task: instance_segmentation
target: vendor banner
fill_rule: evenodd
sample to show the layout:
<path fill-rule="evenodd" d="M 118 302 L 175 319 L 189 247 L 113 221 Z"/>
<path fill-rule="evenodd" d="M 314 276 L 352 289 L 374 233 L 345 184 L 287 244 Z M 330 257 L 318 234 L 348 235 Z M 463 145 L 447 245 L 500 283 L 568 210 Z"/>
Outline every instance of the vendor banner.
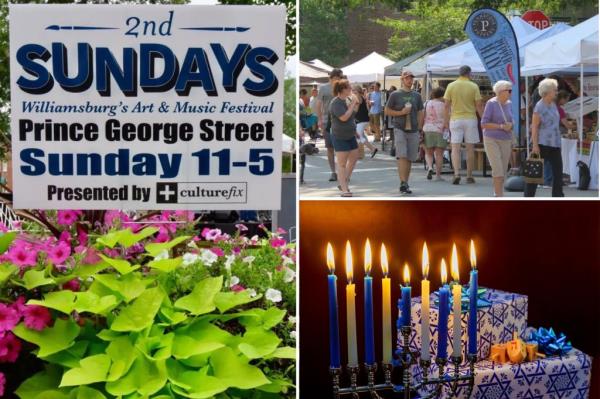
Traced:
<path fill-rule="evenodd" d="M 162 209 L 185 210 L 235 209 L 279 209 L 281 186 L 281 146 L 283 126 L 284 49 L 286 9 L 281 6 L 64 5 L 10 5 L 11 118 L 14 206 L 18 208 L 58 209 Z"/>
<path fill-rule="evenodd" d="M 511 96 L 513 121 L 518 121 L 520 113 L 520 97 L 519 84 L 520 74 L 519 51 L 516 36 L 511 24 L 503 14 L 494 9 L 484 8 L 475 11 L 469 16 L 464 28 L 479 56 L 485 68 L 492 85 L 499 80 L 510 81 L 513 85 L 513 90 Z M 520 123 L 514 123 L 513 130 L 515 136 L 520 137 Z"/>

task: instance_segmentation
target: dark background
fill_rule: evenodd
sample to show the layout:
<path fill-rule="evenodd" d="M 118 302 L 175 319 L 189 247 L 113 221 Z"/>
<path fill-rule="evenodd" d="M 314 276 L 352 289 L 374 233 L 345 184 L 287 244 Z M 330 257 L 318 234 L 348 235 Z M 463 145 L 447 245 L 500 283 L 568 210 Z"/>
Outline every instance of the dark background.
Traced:
<path fill-rule="evenodd" d="M 300 201 L 300 398 L 319 398 L 330 397 L 328 330 L 326 243 L 331 242 L 334 247 L 338 285 L 342 363 L 346 361 L 345 312 L 345 274 L 344 249 L 346 240 L 350 240 L 353 250 L 355 281 L 364 277 L 363 265 L 364 241 L 369 237 L 373 250 L 373 274 L 374 278 L 376 358 L 381 360 L 381 299 L 379 248 L 383 241 L 388 249 L 392 282 L 392 298 L 398 299 L 402 265 L 406 261 L 410 263 L 413 296 L 420 296 L 421 254 L 423 239 L 428 243 L 432 268 L 430 272 L 431 290 L 437 290 L 440 284 L 439 263 L 443 255 L 449 263 L 452 241 L 456 242 L 459 251 L 461 282 L 467 283 L 469 267 L 468 242 L 472 237 L 476 243 L 480 286 L 529 295 L 528 325 L 551 327 L 566 334 L 575 347 L 594 357 L 590 399 L 600 399 L 600 202 L 592 201 L 309 201 Z M 362 327 L 362 284 L 357 285 L 357 321 L 359 360 L 364 359 Z"/>

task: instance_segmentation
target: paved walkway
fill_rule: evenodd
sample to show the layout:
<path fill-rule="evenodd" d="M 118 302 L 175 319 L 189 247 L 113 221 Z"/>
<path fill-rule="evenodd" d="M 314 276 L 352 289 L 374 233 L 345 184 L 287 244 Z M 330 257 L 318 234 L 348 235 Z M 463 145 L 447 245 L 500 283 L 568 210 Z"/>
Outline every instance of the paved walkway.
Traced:
<path fill-rule="evenodd" d="M 399 182 L 395 158 L 389 156 L 389 146 L 386 142 L 386 154 L 381 151 L 380 143 L 375 143 L 380 152 L 371 160 L 368 149 L 364 159 L 359 160 L 352 176 L 350 188 L 355 197 L 400 197 L 404 198 L 425 197 L 493 197 L 492 177 L 483 177 L 481 170 L 474 173 L 476 184 L 465 184 L 465 170 L 461 171 L 463 178 L 460 185 L 451 185 L 452 174 L 443 174 L 444 181 L 430 181 L 426 179 L 426 172 L 422 163 L 413 163 L 409 182 L 413 195 L 400 195 L 399 190 Z M 319 154 L 307 157 L 304 179 L 305 183 L 300 185 L 300 197 L 339 197 L 340 192 L 337 188 L 337 182 L 328 182 L 330 172 L 323 140 L 318 140 Z M 579 191 L 574 186 L 564 188 L 565 197 L 598 197 L 598 190 Z M 537 191 L 536 197 L 551 197 L 551 189 L 539 187 Z M 505 197 L 523 197 L 523 192 L 505 192 Z M 492 172 L 488 168 L 488 174 Z"/>

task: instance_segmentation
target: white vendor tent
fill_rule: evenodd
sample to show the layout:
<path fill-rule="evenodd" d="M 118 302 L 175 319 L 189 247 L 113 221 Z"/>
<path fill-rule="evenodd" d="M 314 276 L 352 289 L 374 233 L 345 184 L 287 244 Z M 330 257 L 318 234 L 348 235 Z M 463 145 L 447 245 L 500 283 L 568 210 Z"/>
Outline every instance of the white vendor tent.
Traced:
<path fill-rule="evenodd" d="M 522 73 L 526 76 L 547 74 L 556 71 L 567 72 L 580 71 L 580 65 L 584 65 L 584 72 L 593 72 L 593 69 L 598 70 L 599 55 L 598 48 L 598 29 L 599 19 L 597 15 L 565 31 L 548 38 L 533 43 L 525 48 L 525 61 L 522 68 Z"/>
<path fill-rule="evenodd" d="M 332 70 L 334 68 L 333 67 L 318 59 L 314 59 L 307 62 L 318 68 L 328 71 L 328 72 Z"/>
<path fill-rule="evenodd" d="M 461 65 L 469 65 L 475 74 L 485 74 L 485 69 L 478 54 L 470 40 L 466 40 L 455 45 L 431 55 L 427 58 L 427 71 L 434 75 L 437 73 L 442 74 L 457 74 Z M 541 32 L 541 31 L 526 22 L 519 17 L 513 17 L 510 21 L 520 46 L 522 40 L 524 40 L 529 36 Z"/>
<path fill-rule="evenodd" d="M 372 53 L 360 60 L 341 69 L 352 83 L 362 83 L 378 81 L 384 77 L 384 68 L 394 63 L 393 61 L 375 52 Z"/>

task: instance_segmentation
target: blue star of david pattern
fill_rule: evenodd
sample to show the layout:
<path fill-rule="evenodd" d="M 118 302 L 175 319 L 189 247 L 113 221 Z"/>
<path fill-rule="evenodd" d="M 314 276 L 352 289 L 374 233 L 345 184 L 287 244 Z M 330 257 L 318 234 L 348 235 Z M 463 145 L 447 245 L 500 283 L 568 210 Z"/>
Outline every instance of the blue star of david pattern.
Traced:
<path fill-rule="evenodd" d="M 577 373 L 578 372 L 570 370 L 564 363 L 559 366 L 553 368 L 553 372 L 548 374 L 548 380 L 546 384 L 548 391 L 548 393 L 555 394 L 557 398 L 568 397 L 572 391 L 576 389 L 575 380 Z"/>

